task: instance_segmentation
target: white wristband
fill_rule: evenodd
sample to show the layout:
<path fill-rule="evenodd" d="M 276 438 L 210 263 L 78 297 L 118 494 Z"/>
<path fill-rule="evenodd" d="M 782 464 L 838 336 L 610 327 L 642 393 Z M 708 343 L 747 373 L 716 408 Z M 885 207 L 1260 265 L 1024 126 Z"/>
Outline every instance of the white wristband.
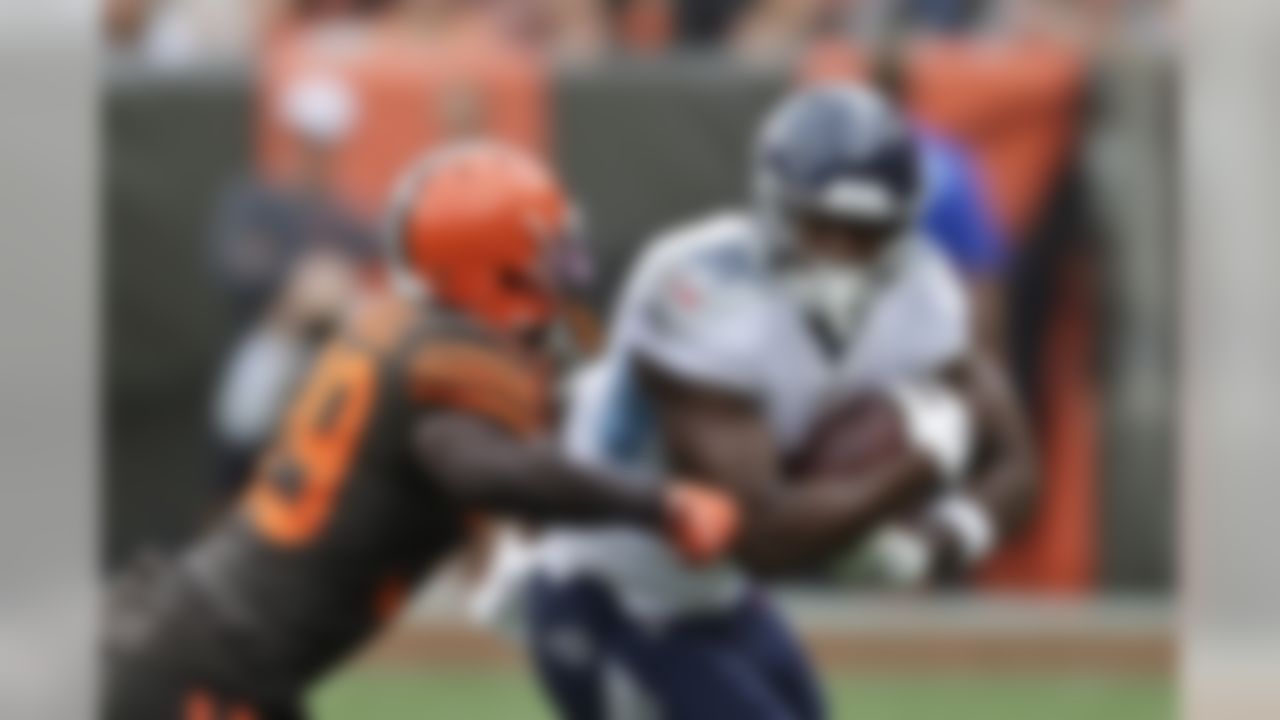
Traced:
<path fill-rule="evenodd" d="M 932 507 L 931 516 L 934 521 L 951 531 L 958 542 L 963 559 L 970 565 L 982 561 L 995 549 L 998 539 L 998 531 L 988 512 L 973 498 L 960 494 L 953 494 L 943 499 Z"/>
<path fill-rule="evenodd" d="M 968 403 L 960 394 L 937 381 L 915 381 L 900 384 L 894 387 L 891 394 L 901 411 L 909 438 L 914 447 L 930 458 L 947 483 L 955 484 L 962 480 L 971 458 L 974 442 L 974 423 Z"/>

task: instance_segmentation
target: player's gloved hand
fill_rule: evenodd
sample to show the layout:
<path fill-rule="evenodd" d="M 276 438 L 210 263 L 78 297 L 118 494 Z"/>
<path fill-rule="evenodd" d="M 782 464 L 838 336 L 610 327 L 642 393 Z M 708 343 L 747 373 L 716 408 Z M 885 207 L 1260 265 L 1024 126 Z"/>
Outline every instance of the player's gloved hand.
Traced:
<path fill-rule="evenodd" d="M 971 461 L 975 439 L 975 423 L 969 403 L 961 394 L 938 381 L 930 379 L 901 383 L 893 388 L 891 394 L 902 413 L 908 436 L 912 445 L 930 459 L 948 485 L 961 481 Z"/>
<path fill-rule="evenodd" d="M 948 538 L 962 567 L 972 567 L 983 561 L 994 552 L 999 542 L 999 529 L 988 511 L 971 496 L 958 492 L 949 494 L 935 502 L 929 511 L 928 522 Z"/>
<path fill-rule="evenodd" d="M 858 562 L 874 580 L 895 588 L 917 587 L 927 581 L 934 561 L 934 551 L 927 537 L 912 528 L 895 524 L 891 524 L 877 530 L 868 540 L 863 550 L 859 555 Z"/>
<path fill-rule="evenodd" d="M 684 560 L 693 566 L 706 565 L 723 557 L 737 537 L 740 524 L 740 510 L 735 500 L 726 493 L 703 484 L 679 481 L 668 486 L 665 497 L 667 534 L 670 541 Z"/>
<path fill-rule="evenodd" d="M 915 587 L 931 580 L 940 581 L 960 577 L 989 557 L 996 548 L 999 539 L 997 526 L 980 503 L 962 492 L 948 494 L 934 501 L 921 521 L 914 524 L 891 523 L 877 529 L 860 549 L 849 569 L 860 573 L 855 577 L 866 576 L 894 587 Z"/>

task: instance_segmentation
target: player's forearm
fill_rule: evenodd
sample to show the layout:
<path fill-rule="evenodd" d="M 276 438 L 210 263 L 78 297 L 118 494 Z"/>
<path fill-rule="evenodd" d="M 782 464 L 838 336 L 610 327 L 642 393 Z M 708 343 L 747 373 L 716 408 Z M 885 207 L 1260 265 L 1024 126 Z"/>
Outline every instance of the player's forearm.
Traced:
<path fill-rule="evenodd" d="M 900 532 L 904 530 L 924 543 L 926 562 L 923 568 L 924 575 L 918 578 L 910 577 L 907 582 L 923 581 L 926 577 L 939 584 L 959 583 L 997 548 L 1002 540 L 1018 530 L 1030 515 L 1036 489 L 1033 464 L 1014 458 L 1008 458 L 974 477 L 966 487 L 934 499 L 909 522 L 888 532 Z"/>
<path fill-rule="evenodd" d="M 577 523 L 629 522 L 656 527 L 664 522 L 663 500 L 654 488 L 638 488 L 571 462 L 549 448 L 524 448 L 505 457 L 491 459 L 483 470 L 485 476 L 481 482 L 471 483 L 464 495 L 473 504 L 529 520 Z"/>
<path fill-rule="evenodd" d="M 1039 483 L 1035 450 L 1028 424 L 1006 374 L 989 356 L 979 355 L 971 359 L 962 373 L 961 386 L 972 402 L 980 434 L 974 465 L 963 490 L 985 510 L 1001 535 L 1016 531 L 1029 516 L 1034 505 Z"/>
<path fill-rule="evenodd" d="M 967 492 L 990 516 L 1002 535 L 1017 531 L 1028 519 L 1034 506 L 1039 484 L 1034 457 L 1029 447 L 1008 447 L 972 477 Z"/>
<path fill-rule="evenodd" d="M 415 431 L 415 447 L 422 468 L 437 485 L 462 505 L 535 521 L 550 520 L 569 522 L 629 522 L 655 526 L 664 522 L 663 500 L 657 491 L 649 488 L 636 488 L 569 461 L 550 447 L 523 442 L 493 429 L 484 423 L 460 416 L 439 416 L 423 422 Z"/>
<path fill-rule="evenodd" d="M 924 458 L 913 454 L 874 474 L 854 480 L 815 479 L 807 482 L 778 483 L 775 491 L 748 504 L 738 555 L 743 562 L 759 573 L 784 574 L 809 570 L 856 541 L 887 517 L 902 510 L 936 487 L 936 472 Z"/>
<path fill-rule="evenodd" d="M 1031 516 L 1038 488 L 1037 464 L 1031 438 L 1006 379 L 990 362 L 979 359 L 969 364 L 966 381 L 962 383 L 974 404 L 981 432 L 973 468 L 964 480 L 944 496 L 933 500 L 920 513 L 914 523 L 916 535 L 930 548 L 928 575 L 938 582 L 960 581 L 995 550 L 1003 540 L 1019 530 Z"/>
<path fill-rule="evenodd" d="M 960 583 L 999 546 L 1000 542 L 1023 523 L 1033 505 L 1036 485 L 1034 462 L 1028 446 L 1013 445 L 997 449 L 994 445 L 984 448 L 977 472 L 939 496 L 932 496 L 909 514 L 877 530 L 864 551 L 872 566 L 887 581 L 903 585 L 915 585 L 929 580 L 941 584 Z"/>

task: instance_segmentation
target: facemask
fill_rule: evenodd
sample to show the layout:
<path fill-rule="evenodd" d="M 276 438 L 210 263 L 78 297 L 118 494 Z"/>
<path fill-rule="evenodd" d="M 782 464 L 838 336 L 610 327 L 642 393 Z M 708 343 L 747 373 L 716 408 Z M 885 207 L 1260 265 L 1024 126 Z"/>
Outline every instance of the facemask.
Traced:
<path fill-rule="evenodd" d="M 796 267 L 787 271 L 784 276 L 784 284 L 798 304 L 836 338 L 842 343 L 847 342 L 857 328 L 864 312 L 874 294 L 875 279 L 869 268 L 831 263 L 815 263 Z"/>

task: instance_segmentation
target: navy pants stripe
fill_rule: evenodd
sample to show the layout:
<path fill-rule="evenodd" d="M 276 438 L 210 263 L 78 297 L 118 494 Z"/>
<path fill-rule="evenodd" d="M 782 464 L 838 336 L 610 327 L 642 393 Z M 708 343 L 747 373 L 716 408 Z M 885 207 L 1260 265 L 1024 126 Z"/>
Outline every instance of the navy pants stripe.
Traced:
<path fill-rule="evenodd" d="M 825 714 L 818 685 L 805 658 L 783 622 L 763 597 L 751 596 L 736 607 L 720 613 L 680 620 L 655 629 L 636 622 L 622 611 L 605 585 L 592 580 L 576 580 L 561 584 L 539 578 L 530 594 L 531 648 L 542 682 L 565 720 L 820 720 Z"/>

